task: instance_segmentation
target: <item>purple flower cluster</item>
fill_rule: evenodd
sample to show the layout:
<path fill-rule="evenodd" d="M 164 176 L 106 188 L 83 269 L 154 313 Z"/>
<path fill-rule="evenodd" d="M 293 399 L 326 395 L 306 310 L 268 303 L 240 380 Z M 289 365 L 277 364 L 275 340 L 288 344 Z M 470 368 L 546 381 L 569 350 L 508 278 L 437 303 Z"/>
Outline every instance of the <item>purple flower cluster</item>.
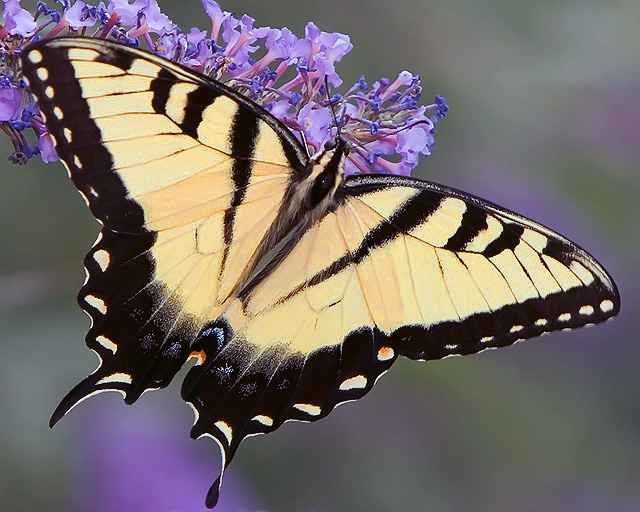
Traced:
<path fill-rule="evenodd" d="M 347 35 L 323 32 L 313 23 L 308 23 L 303 37 L 299 38 L 287 28 L 254 27 L 255 20 L 246 14 L 240 17 L 222 10 L 215 0 L 202 0 L 202 5 L 212 24 L 209 32 L 193 27 L 186 34 L 161 11 L 156 0 L 113 0 L 93 6 L 81 0 L 55 0 L 61 7 L 60 12 L 39 1 L 34 15 L 22 8 L 19 0 L 4 0 L 4 25 L 0 25 L 0 126 L 13 142 L 15 151 L 9 158 L 12 162 L 25 163 L 32 155 L 39 154 L 45 162 L 56 161 L 57 156 L 34 98 L 21 78 L 18 55 L 21 49 L 32 40 L 64 34 L 107 38 L 134 46 L 146 46 L 150 51 L 221 81 L 256 101 L 284 123 L 313 154 L 339 133 L 347 140 L 352 150 L 346 164 L 346 174 L 380 172 L 408 175 L 417 163 L 419 154 L 429 155 L 433 146 L 435 125 L 449 110 L 442 96 L 437 96 L 433 104 L 418 106 L 421 91 L 420 77 L 403 70 L 395 80 L 381 79 L 369 86 L 363 77 L 344 94 L 330 94 L 326 87 L 341 87 L 342 81 L 334 67 L 353 47 Z M 33 130 L 38 138 L 37 146 L 30 145 L 24 133 L 27 129 Z"/>

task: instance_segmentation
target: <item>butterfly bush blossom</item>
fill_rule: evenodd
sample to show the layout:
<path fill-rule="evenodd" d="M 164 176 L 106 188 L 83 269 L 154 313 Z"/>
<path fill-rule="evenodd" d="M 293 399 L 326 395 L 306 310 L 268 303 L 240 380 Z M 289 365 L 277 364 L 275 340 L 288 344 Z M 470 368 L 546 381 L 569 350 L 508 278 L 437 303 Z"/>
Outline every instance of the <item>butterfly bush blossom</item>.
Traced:
<path fill-rule="evenodd" d="M 13 143 L 14 151 L 8 158 L 13 162 L 22 164 L 36 154 L 46 162 L 56 161 L 58 157 L 34 97 L 21 76 L 19 55 L 23 47 L 32 41 L 62 35 L 81 35 L 108 39 L 149 50 L 172 61 L 212 77 L 249 97 L 269 111 L 291 130 L 313 155 L 340 132 L 352 148 L 344 169 L 347 174 L 381 172 L 408 175 L 416 165 L 420 154 L 429 155 L 434 144 L 435 126 L 448 110 L 444 97 L 437 95 L 433 104 L 419 106 L 421 91 L 420 76 L 403 70 L 394 81 L 384 78 L 369 85 L 363 76 L 343 94 L 330 94 L 326 89 L 335 90 L 343 85 L 334 67 L 354 47 L 346 34 L 324 32 L 310 21 L 305 28 L 304 37 L 299 37 L 287 28 L 256 27 L 254 19 L 247 15 L 240 16 L 224 11 L 214 0 L 201 0 L 211 24 L 207 31 L 193 27 L 185 33 L 161 11 L 156 0 L 109 0 L 95 5 L 79 0 L 56 0 L 53 8 L 38 1 L 35 14 L 23 9 L 19 0 L 4 0 L 3 23 L 0 27 L 0 126 Z M 37 138 L 37 146 L 28 141 L 32 131 Z"/>

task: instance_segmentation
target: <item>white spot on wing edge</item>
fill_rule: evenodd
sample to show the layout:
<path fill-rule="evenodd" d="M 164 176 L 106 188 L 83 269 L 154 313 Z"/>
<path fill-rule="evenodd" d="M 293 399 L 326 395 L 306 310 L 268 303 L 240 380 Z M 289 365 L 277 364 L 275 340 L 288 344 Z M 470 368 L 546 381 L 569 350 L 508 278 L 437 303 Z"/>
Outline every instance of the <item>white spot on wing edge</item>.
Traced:
<path fill-rule="evenodd" d="M 583 305 L 579 310 L 579 314 L 582 315 L 587 316 L 592 315 L 595 311 L 592 305 Z"/>
<path fill-rule="evenodd" d="M 117 352 L 117 345 L 112 341 L 108 338 L 102 335 L 98 335 L 95 339 L 101 345 L 105 348 L 109 350 L 114 354 Z"/>
<path fill-rule="evenodd" d="M 515 325 L 510 329 L 510 333 L 515 333 L 521 331 L 524 327 L 521 325 Z"/>
<path fill-rule="evenodd" d="M 340 384 L 339 389 L 342 391 L 346 391 L 354 389 L 364 389 L 367 385 L 367 378 L 363 375 L 359 375 L 354 377 L 347 379 Z"/>
<path fill-rule="evenodd" d="M 268 416 L 264 415 L 258 415 L 254 417 L 253 416 L 252 420 L 256 421 L 267 427 L 271 427 L 274 423 L 272 418 Z"/>
<path fill-rule="evenodd" d="M 43 82 L 49 79 L 49 73 L 47 69 L 43 67 L 39 67 L 36 71 L 37 77 Z"/>
<path fill-rule="evenodd" d="M 53 87 L 49 86 L 48 85 L 45 89 L 44 94 L 50 99 L 52 99 L 54 96 L 54 91 Z"/>
<path fill-rule="evenodd" d="M 93 258 L 100 267 L 103 272 L 107 269 L 110 263 L 110 255 L 106 250 L 100 249 L 94 253 Z"/>
<path fill-rule="evenodd" d="M 312 416 L 317 416 L 321 414 L 321 408 L 317 405 L 302 403 L 296 403 L 292 407 L 302 412 L 304 412 Z"/>
<path fill-rule="evenodd" d="M 55 116 L 58 120 L 62 120 L 64 116 L 63 112 L 59 106 L 55 106 L 57 107 L 54 107 L 53 112 Z"/>
<path fill-rule="evenodd" d="M 31 63 L 36 64 L 40 63 L 42 61 L 43 57 L 42 53 L 40 51 L 36 50 L 32 50 L 28 55 L 28 59 Z"/>
<path fill-rule="evenodd" d="M 614 304 L 611 300 L 607 299 L 601 302 L 599 306 L 602 312 L 607 313 L 611 312 L 614 308 Z"/>
<path fill-rule="evenodd" d="M 107 383 L 123 383 L 130 384 L 132 383 L 132 379 L 131 375 L 122 372 L 118 372 L 111 375 L 104 377 L 95 383 L 97 385 Z"/>
<path fill-rule="evenodd" d="M 546 319 L 542 318 L 539 319 L 535 321 L 535 323 L 536 326 L 540 326 L 541 327 L 547 325 L 548 321 Z"/>
<path fill-rule="evenodd" d="M 562 322 L 565 322 L 570 320 L 571 318 L 571 314 L 567 312 L 568 313 L 563 313 L 558 316 L 558 320 Z"/>
<path fill-rule="evenodd" d="M 481 344 L 482 343 L 488 343 L 494 340 L 494 336 L 487 336 L 480 339 Z"/>
<path fill-rule="evenodd" d="M 227 440 L 228 443 L 230 444 L 232 440 L 233 431 L 230 425 L 229 425 L 225 422 L 221 420 L 218 421 L 213 424 L 220 430 Z"/>
<path fill-rule="evenodd" d="M 66 141 L 69 143 L 72 141 L 72 131 L 67 127 L 66 126 L 63 130 L 63 135 Z"/>
<path fill-rule="evenodd" d="M 105 302 L 101 299 L 92 295 L 88 295 L 83 298 L 87 303 L 103 314 L 107 314 L 107 308 Z"/>
<path fill-rule="evenodd" d="M 93 316 L 89 312 L 84 309 L 81 310 L 89 317 L 90 321 L 90 329 L 93 328 L 94 323 Z M 99 354 L 96 353 L 98 352 L 95 352 L 98 356 L 100 358 Z M 93 373 L 95 373 L 94 371 Z"/>

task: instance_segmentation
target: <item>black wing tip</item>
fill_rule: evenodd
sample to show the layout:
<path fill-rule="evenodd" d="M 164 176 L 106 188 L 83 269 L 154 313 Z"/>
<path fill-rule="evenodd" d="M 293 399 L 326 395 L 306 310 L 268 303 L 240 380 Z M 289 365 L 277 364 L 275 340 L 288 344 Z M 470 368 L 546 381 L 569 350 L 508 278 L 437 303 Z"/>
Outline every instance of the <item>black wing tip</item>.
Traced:
<path fill-rule="evenodd" d="M 53 429 L 56 424 L 60 421 L 67 411 L 61 410 L 61 405 L 60 403 L 53 413 L 49 421 L 48 425 L 50 429 Z"/>
<path fill-rule="evenodd" d="M 218 477 L 209 489 L 205 501 L 205 506 L 209 509 L 213 509 L 217 504 L 219 500 L 219 496 L 221 483 L 221 477 Z"/>
<path fill-rule="evenodd" d="M 95 379 L 93 375 L 89 375 L 68 392 L 60 402 L 54 411 L 49 422 L 49 427 L 53 428 L 58 422 L 63 417 L 76 405 L 85 398 L 95 391 Z"/>
<path fill-rule="evenodd" d="M 88 376 L 70 390 L 60 402 L 54 411 L 49 421 L 49 427 L 52 428 L 72 409 L 87 398 L 95 394 L 110 391 L 119 391 L 123 396 L 125 403 L 130 404 L 134 401 L 128 401 L 126 387 L 114 387 L 114 383 L 101 383 L 97 372 Z"/>

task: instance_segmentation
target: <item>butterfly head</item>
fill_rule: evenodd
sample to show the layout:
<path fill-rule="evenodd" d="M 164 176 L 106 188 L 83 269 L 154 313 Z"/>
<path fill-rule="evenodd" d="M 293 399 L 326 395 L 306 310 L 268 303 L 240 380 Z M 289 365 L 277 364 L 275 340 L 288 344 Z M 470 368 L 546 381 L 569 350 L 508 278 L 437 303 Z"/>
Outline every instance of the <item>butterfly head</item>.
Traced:
<path fill-rule="evenodd" d="M 309 208 L 316 208 L 322 204 L 331 204 L 340 185 L 344 177 L 344 163 L 348 153 L 348 148 L 347 141 L 338 135 L 333 139 L 326 143 L 324 149 L 312 158 L 310 165 L 310 171 L 305 180 L 305 185 L 306 203 Z"/>

